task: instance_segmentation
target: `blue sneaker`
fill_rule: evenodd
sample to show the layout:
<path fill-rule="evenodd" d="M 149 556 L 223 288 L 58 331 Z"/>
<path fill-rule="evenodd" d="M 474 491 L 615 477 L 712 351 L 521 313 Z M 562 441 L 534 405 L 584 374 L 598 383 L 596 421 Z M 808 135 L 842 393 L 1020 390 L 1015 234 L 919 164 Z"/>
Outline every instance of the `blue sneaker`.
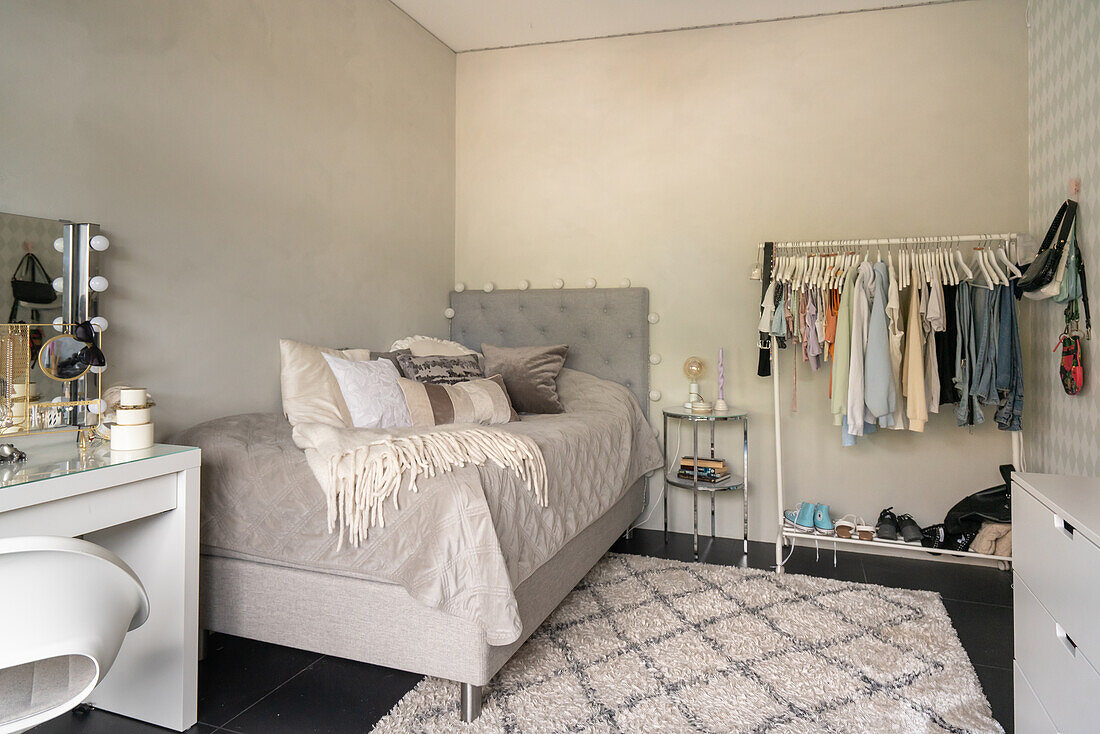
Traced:
<path fill-rule="evenodd" d="M 835 535 L 835 528 L 830 516 L 829 505 L 817 504 L 814 518 L 814 532 L 818 534 L 830 536 Z"/>
<path fill-rule="evenodd" d="M 816 503 L 800 502 L 794 510 L 788 510 L 784 511 L 784 525 L 790 529 L 806 533 L 813 533 L 815 529 L 815 523 L 814 519 L 816 508 Z"/>

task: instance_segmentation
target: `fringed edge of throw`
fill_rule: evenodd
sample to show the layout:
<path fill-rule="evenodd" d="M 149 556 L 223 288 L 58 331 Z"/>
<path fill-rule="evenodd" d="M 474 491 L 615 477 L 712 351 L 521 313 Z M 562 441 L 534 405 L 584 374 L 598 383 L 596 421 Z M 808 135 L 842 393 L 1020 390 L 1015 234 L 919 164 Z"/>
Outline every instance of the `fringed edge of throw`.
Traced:
<path fill-rule="evenodd" d="M 355 547 L 367 538 L 370 527 L 385 527 L 383 505 L 392 496 L 395 508 L 399 509 L 398 498 L 405 476 L 409 475 L 409 490 L 418 491 L 417 482 L 421 476 L 430 477 L 469 465 L 482 466 L 488 462 L 512 471 L 524 481 L 527 489 L 533 493 L 541 506 L 547 506 L 547 472 L 544 457 L 535 443 L 528 437 L 505 432 L 480 429 L 468 429 L 459 431 L 437 432 L 397 437 L 390 436 L 332 457 L 329 461 L 330 480 L 326 488 L 329 532 L 339 529 L 341 546 L 345 532 Z"/>

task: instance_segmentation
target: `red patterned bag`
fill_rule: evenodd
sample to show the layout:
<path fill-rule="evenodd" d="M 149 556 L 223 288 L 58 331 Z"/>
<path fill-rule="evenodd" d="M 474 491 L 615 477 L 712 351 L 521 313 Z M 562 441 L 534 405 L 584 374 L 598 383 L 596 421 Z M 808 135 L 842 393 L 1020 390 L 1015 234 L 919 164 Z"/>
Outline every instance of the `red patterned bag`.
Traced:
<path fill-rule="evenodd" d="M 1062 352 L 1059 371 L 1063 387 L 1066 393 L 1071 396 L 1076 395 L 1082 390 L 1084 383 L 1083 354 L 1081 339 L 1078 333 L 1064 333 L 1061 337 L 1059 342 Z"/>

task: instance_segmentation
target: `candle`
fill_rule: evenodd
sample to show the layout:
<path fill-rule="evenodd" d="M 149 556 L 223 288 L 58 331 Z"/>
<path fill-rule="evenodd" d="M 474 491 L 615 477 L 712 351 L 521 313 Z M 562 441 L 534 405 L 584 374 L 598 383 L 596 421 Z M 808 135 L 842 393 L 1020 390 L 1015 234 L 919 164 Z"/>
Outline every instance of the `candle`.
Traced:
<path fill-rule="evenodd" d="M 724 349 L 720 348 L 718 358 L 718 400 L 724 400 Z"/>

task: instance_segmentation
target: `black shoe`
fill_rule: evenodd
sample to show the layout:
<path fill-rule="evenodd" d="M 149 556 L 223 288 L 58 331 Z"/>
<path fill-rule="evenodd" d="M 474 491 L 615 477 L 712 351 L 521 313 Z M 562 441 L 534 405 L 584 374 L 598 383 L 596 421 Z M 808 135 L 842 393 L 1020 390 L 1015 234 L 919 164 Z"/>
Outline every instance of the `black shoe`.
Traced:
<path fill-rule="evenodd" d="M 929 526 L 923 529 L 921 543 L 925 548 L 938 548 L 943 547 L 945 536 L 944 526 L 943 523 Z"/>
<path fill-rule="evenodd" d="M 912 517 L 907 514 L 903 514 L 897 517 L 897 522 L 900 533 L 904 541 L 908 543 L 920 543 L 923 537 L 922 530 Z"/>
<path fill-rule="evenodd" d="M 976 532 L 965 532 L 960 534 L 946 534 L 943 547 L 947 549 L 964 552 L 969 551 L 970 546 L 977 534 Z"/>
<path fill-rule="evenodd" d="M 896 540 L 899 532 L 898 519 L 892 511 L 892 506 L 883 510 L 880 514 L 876 527 L 876 536 L 881 539 L 890 540 Z"/>

